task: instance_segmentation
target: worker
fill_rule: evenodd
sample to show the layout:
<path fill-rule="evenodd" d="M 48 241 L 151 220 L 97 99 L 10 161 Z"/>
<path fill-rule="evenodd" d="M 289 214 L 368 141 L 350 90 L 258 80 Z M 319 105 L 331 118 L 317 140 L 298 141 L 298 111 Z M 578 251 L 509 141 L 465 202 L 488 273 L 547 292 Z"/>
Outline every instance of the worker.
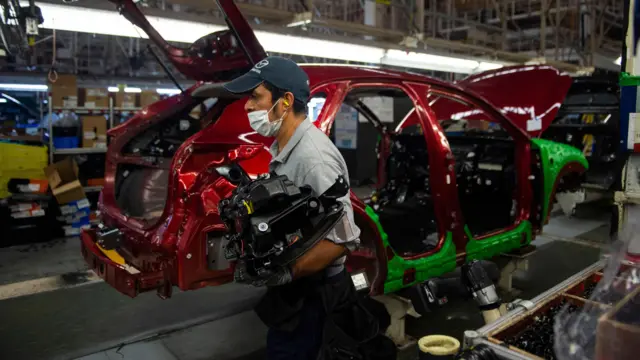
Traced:
<path fill-rule="evenodd" d="M 345 268 L 346 255 L 358 245 L 360 232 L 354 221 L 352 205 L 348 194 L 341 199 L 346 213 L 331 232 L 290 265 L 259 279 L 250 276 L 241 263 L 236 267 L 235 276 L 236 282 L 267 286 L 267 292 L 256 308 L 256 313 L 268 327 L 267 344 L 267 356 L 268 360 L 303 359 L 317 359 L 321 347 L 327 314 L 355 298 L 354 285 Z M 271 171 L 279 175 L 285 175 L 298 186 L 310 185 L 316 197 L 333 185 L 339 176 L 349 179 L 347 167 L 341 154 L 326 134 L 312 124 L 307 117 L 307 103 L 310 96 L 308 75 L 293 61 L 280 57 L 270 56 L 257 63 L 250 71 L 223 86 L 230 93 L 250 95 L 245 106 L 251 127 L 260 135 L 274 140 L 270 148 L 272 159 L 269 166 Z"/>

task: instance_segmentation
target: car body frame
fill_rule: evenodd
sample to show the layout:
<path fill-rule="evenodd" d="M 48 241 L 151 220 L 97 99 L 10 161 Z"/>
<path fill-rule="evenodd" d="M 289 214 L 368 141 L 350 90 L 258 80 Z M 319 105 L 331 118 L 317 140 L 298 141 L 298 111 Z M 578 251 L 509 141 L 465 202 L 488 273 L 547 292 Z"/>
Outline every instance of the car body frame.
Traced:
<path fill-rule="evenodd" d="M 377 148 L 379 158 L 378 189 L 388 182 L 388 160 L 404 128 L 412 124 L 421 128 L 418 138 L 429 164 L 428 193 L 435 232 L 430 246 L 418 253 L 406 254 L 396 250 L 369 198 L 364 200 L 350 193 L 357 225 L 361 228 L 361 247 L 348 255 L 347 268 L 353 274 L 364 274 L 370 294 L 392 293 L 453 270 L 466 261 L 489 258 L 529 245 L 548 220 L 554 197 L 562 178 L 585 171 L 588 165 L 581 152 L 572 147 L 536 138 L 542 129 L 550 124 L 570 83 L 565 75 L 548 66 L 514 66 L 475 75 L 455 84 L 407 72 L 355 66 L 301 65 L 310 78 L 311 97 L 321 94 L 325 102 L 313 124 L 329 135 L 337 114 L 349 95 L 361 91 L 400 92 L 409 98 L 414 107 L 397 128 L 391 129 L 378 121 L 373 122 L 380 136 Z M 271 156 L 267 149 L 273 140 L 262 137 L 250 128 L 244 108 L 245 99 L 225 92 L 220 84 L 247 70 L 266 56 L 246 21 L 232 1 L 217 1 L 231 29 L 199 40 L 188 50 L 177 49 L 162 40 L 131 0 L 112 0 L 129 20 L 144 30 L 179 71 L 198 82 L 180 94 L 159 101 L 139 111 L 131 120 L 110 130 L 104 187 L 100 196 L 101 227 L 84 230 L 81 237 L 83 255 L 90 268 L 117 290 L 131 297 L 155 289 L 162 298 L 170 297 L 174 286 L 184 291 L 224 284 L 233 281 L 233 264 L 223 258 L 225 227 L 219 219 L 218 202 L 236 187 L 223 168 L 236 161 L 251 177 L 266 173 Z M 451 140 L 434 110 L 446 117 L 459 112 L 456 103 L 471 105 L 481 113 L 484 120 L 501 126 L 509 140 L 495 140 L 512 150 L 513 204 L 509 225 L 478 235 L 470 230 L 460 198 L 457 158 L 452 151 Z M 505 87 L 517 89 L 532 83 L 530 91 L 508 91 Z M 441 107 L 433 103 L 433 96 L 447 99 Z M 221 49 L 208 57 L 200 49 Z M 191 116 L 197 109 L 201 112 L 197 117 Z"/>

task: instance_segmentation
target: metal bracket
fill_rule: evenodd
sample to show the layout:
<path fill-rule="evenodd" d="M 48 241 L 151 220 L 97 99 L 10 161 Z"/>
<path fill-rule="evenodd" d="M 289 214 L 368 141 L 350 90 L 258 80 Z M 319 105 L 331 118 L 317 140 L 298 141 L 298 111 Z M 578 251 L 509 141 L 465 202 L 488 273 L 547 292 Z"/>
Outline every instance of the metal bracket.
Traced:
<path fill-rule="evenodd" d="M 586 198 L 584 189 L 580 189 L 580 190 L 572 192 L 560 192 L 556 194 L 556 198 L 561 208 L 566 216 L 574 215 L 577 204 L 585 202 L 585 198 Z"/>
<path fill-rule="evenodd" d="M 99 226 L 96 232 L 97 239 L 97 243 L 105 249 L 108 250 L 112 250 L 120 247 L 122 240 L 122 234 L 120 230 L 116 228 L 107 228 L 103 226 Z"/>
<path fill-rule="evenodd" d="M 527 271 L 529 266 L 528 260 L 525 256 L 531 255 L 535 250 L 523 256 L 515 256 L 508 254 L 503 254 L 504 257 L 508 257 L 509 259 L 505 266 L 501 269 L 500 273 L 500 277 L 498 281 L 498 287 L 506 291 L 510 292 L 513 290 L 512 281 L 513 277 L 513 273 L 518 270 Z"/>
<path fill-rule="evenodd" d="M 529 300 L 517 299 L 512 302 L 508 303 L 507 306 L 508 311 L 511 311 L 519 307 L 523 307 L 525 311 L 529 311 L 533 309 L 536 305 L 531 301 Z"/>

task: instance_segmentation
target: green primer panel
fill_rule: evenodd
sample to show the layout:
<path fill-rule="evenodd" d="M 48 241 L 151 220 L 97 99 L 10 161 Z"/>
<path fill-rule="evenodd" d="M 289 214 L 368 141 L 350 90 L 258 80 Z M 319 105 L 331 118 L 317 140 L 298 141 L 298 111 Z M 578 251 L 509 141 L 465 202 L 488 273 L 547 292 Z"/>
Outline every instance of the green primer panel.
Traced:
<path fill-rule="evenodd" d="M 396 254 L 387 264 L 387 274 L 384 286 L 384 293 L 392 293 L 406 287 L 423 282 L 431 278 L 436 277 L 448 272 L 453 271 L 456 267 L 456 251 L 451 232 L 447 232 L 443 246 L 440 251 L 427 257 L 413 260 L 407 260 Z M 367 206 L 365 211 L 376 224 L 381 235 L 383 245 L 386 249 L 389 245 L 388 236 L 382 228 L 378 216 L 371 207 Z M 415 281 L 407 284 L 403 284 L 404 271 L 414 268 L 416 272 Z"/>
<path fill-rule="evenodd" d="M 543 173 L 543 184 L 544 182 L 542 212 L 543 215 L 541 224 L 544 224 L 548 215 L 548 208 L 550 204 L 550 199 L 556 179 L 564 166 L 572 162 L 578 162 L 588 170 L 588 163 L 585 157 L 581 151 L 574 147 L 569 145 L 563 144 L 548 140 L 535 138 L 531 140 L 533 147 L 539 149 L 542 163 Z"/>
<path fill-rule="evenodd" d="M 626 86 L 640 86 L 640 76 L 635 76 L 630 74 L 626 72 L 621 72 L 619 76 L 619 84 L 621 87 Z"/>
<path fill-rule="evenodd" d="M 532 227 L 530 221 L 524 221 L 512 230 L 481 240 L 474 240 L 467 226 L 465 226 L 465 231 L 469 239 L 466 248 L 467 257 L 465 261 L 490 259 L 496 256 L 527 245 L 531 242 L 532 236 Z M 524 238 L 524 243 L 522 242 Z"/>

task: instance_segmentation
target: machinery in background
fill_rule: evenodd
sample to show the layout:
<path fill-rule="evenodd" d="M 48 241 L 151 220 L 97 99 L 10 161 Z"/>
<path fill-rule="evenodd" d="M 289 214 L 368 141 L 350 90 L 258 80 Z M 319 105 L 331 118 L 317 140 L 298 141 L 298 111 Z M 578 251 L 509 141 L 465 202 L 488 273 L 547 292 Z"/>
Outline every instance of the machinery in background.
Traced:
<path fill-rule="evenodd" d="M 640 263 L 627 259 L 627 250 L 637 236 L 639 225 L 637 218 L 639 211 L 635 209 L 631 212 L 637 217 L 625 224 L 623 232 L 605 257 L 531 300 L 517 300 L 507 305 L 508 312 L 499 319 L 477 330 L 465 331 L 464 348 L 471 348 L 481 345 L 490 348 L 500 360 L 515 359 L 519 360 L 540 359 L 576 360 L 637 359 L 637 342 L 640 331 Z"/>
<path fill-rule="evenodd" d="M 0 9 L 3 13 L 0 17 L 0 50 L 10 57 L 16 54 L 22 54 L 24 58 L 35 63 L 35 59 L 32 59 L 33 53 L 32 48 L 36 43 L 39 32 L 38 26 L 44 22 L 41 9 L 35 5 L 35 0 L 29 0 L 27 5 L 22 2 L 15 0 L 2 0 L 0 3 Z"/>
<path fill-rule="evenodd" d="M 554 320 L 556 316 L 594 309 L 601 311 L 605 308 L 601 304 L 593 303 L 588 300 L 592 294 L 596 285 L 603 277 L 602 271 L 605 263 L 603 260 L 589 267 L 529 301 L 525 300 L 519 300 L 507 305 L 510 311 L 496 321 L 486 325 L 478 330 L 465 330 L 463 348 L 470 348 L 482 345 L 491 349 L 499 360 L 515 359 L 519 360 L 544 359 L 554 360 L 558 358 L 554 353 Z M 573 359 L 587 359 L 596 360 L 592 357 L 580 357 L 587 354 L 583 352 Z M 592 343 L 590 348 L 592 355 L 596 343 Z M 568 344 L 562 344 L 570 351 Z"/>
<path fill-rule="evenodd" d="M 542 134 L 543 138 L 567 144 L 573 146 L 581 151 L 589 163 L 589 169 L 580 180 L 581 185 L 577 191 L 556 194 L 558 203 L 567 215 L 573 214 L 577 204 L 593 201 L 604 198 L 613 198 L 613 193 L 620 181 L 620 175 L 626 159 L 625 152 L 620 150 L 620 141 L 621 137 L 620 126 L 620 89 L 616 78 L 612 77 L 592 76 L 573 77 L 573 82 L 555 119 L 552 123 Z"/>
<path fill-rule="evenodd" d="M 630 215 L 640 204 L 640 102 L 638 98 L 640 91 L 640 53 L 638 49 L 638 43 L 640 19 L 638 17 L 637 2 L 625 1 L 627 12 L 624 19 L 625 33 L 625 39 L 621 61 L 621 73 L 619 81 L 621 91 L 620 102 L 620 134 L 621 138 L 620 145 L 620 150 L 627 157 L 624 167 L 621 172 L 620 180 L 617 190 L 614 195 L 614 210 L 612 218 L 612 233 L 620 232 L 629 221 L 635 221 L 634 215 Z M 635 262 L 640 262 L 640 237 L 636 236 L 628 245 L 626 257 Z"/>

